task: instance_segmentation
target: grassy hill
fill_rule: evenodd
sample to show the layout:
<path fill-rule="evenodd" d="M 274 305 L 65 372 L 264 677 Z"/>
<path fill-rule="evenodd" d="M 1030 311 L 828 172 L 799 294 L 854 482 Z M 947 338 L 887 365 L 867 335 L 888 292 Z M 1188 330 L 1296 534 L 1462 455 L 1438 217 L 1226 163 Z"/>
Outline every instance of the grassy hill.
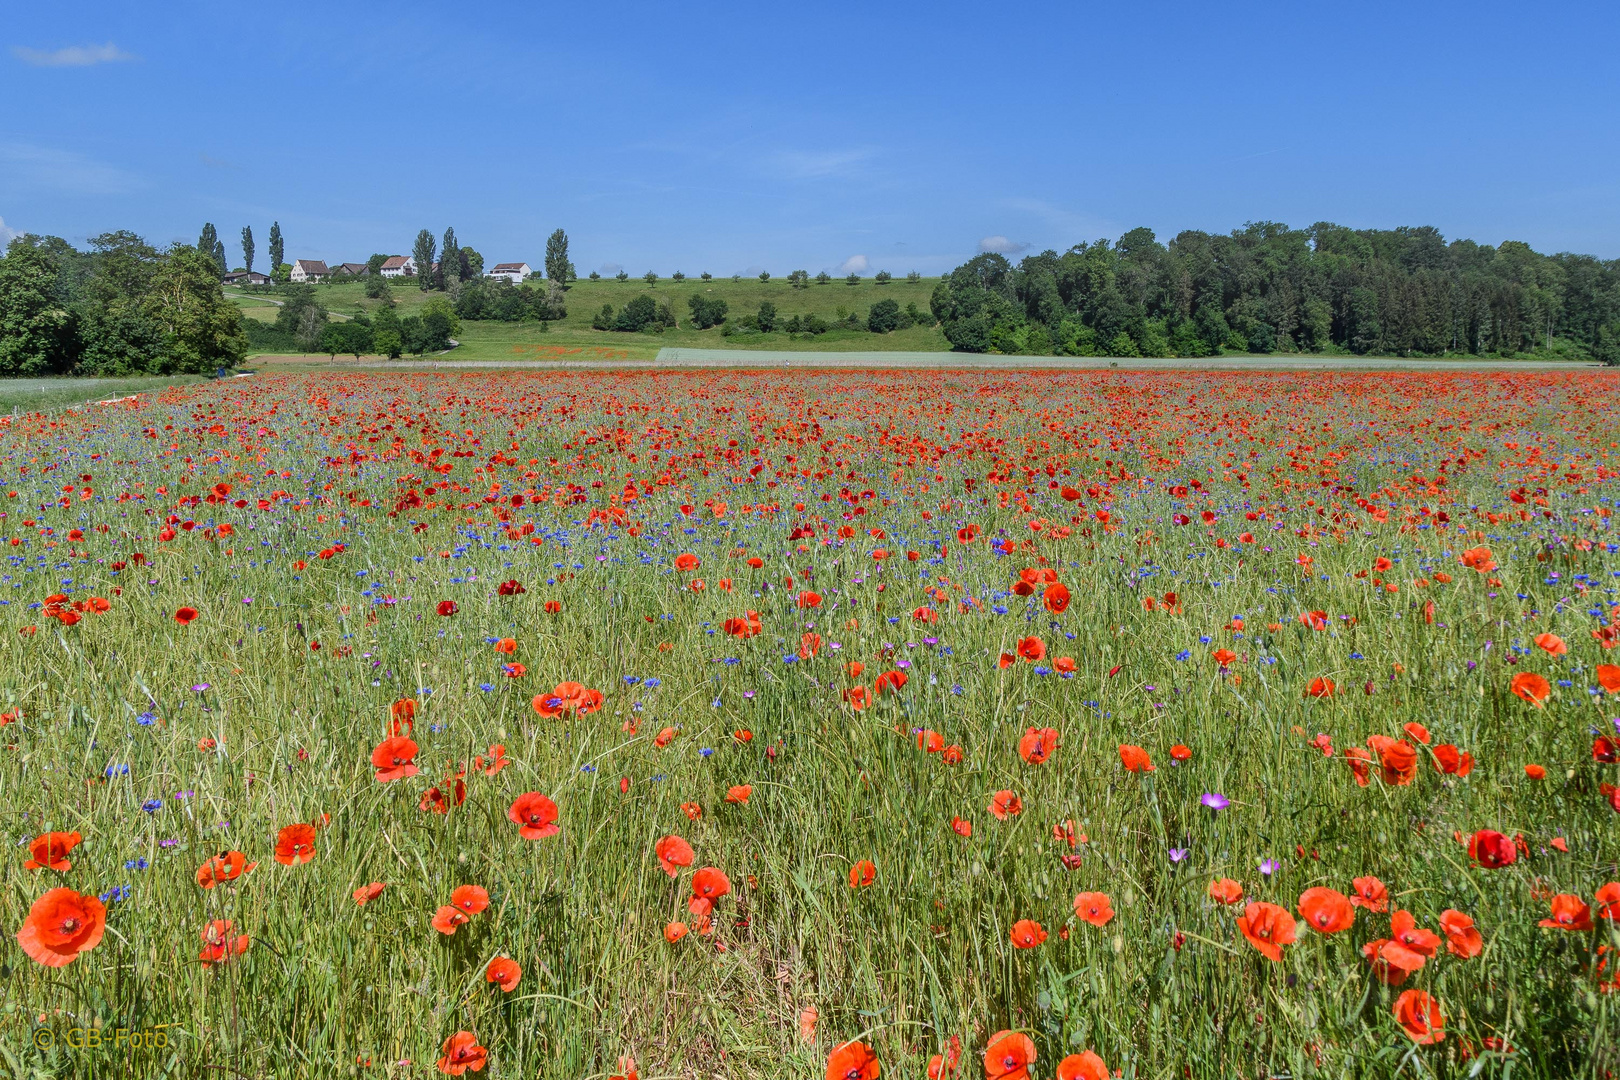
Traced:
<path fill-rule="evenodd" d="M 851 313 L 864 317 L 874 302 L 888 297 L 904 309 L 912 302 L 925 313 L 937 278 L 925 278 L 913 283 L 900 278 L 882 285 L 867 277 L 854 286 L 840 279 L 795 290 L 785 278 L 762 282 L 754 278 L 674 281 L 664 277 L 651 286 L 640 279 L 575 282 L 567 292 L 567 319 L 548 324 L 465 321 L 453 357 L 467 359 L 540 359 L 581 354 L 591 357 L 652 358 L 661 347 L 790 349 L 812 351 L 860 349 L 942 351 L 950 348 L 937 326 L 919 326 L 883 335 L 839 328 L 817 336 L 749 333 L 725 337 L 719 327 L 700 331 L 687 326 L 689 295 L 701 293 L 726 300 L 730 320 L 756 313 L 765 300 L 775 304 L 780 319 L 815 314 L 831 324 Z M 682 325 L 659 334 L 592 330 L 590 321 L 605 303 L 619 309 L 641 293 L 669 301 Z M 377 309 L 383 302 L 366 298 L 360 281 L 317 285 L 319 300 L 334 314 L 349 315 Z M 435 294 L 406 283 L 392 286 L 392 298 L 401 316 L 411 314 Z M 277 308 L 258 293 L 233 296 L 247 317 L 274 322 Z"/>

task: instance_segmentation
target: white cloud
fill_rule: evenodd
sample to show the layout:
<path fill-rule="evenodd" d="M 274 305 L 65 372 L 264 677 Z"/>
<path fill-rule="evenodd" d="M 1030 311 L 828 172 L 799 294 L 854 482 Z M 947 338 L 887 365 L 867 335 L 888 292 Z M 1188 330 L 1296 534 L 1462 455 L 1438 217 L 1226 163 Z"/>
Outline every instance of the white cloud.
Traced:
<path fill-rule="evenodd" d="M 994 235 L 985 237 L 979 241 L 978 248 L 979 253 L 998 253 L 1004 255 L 1012 255 L 1019 254 L 1029 249 L 1031 245 L 1024 242 L 1015 242 L 1003 235 Z"/>
<path fill-rule="evenodd" d="M 21 186 L 89 195 L 104 195 L 122 192 L 135 186 L 133 177 L 125 171 L 102 163 L 79 153 L 23 143 L 0 143 L 0 173 Z"/>
<path fill-rule="evenodd" d="M 38 67 L 83 67 L 112 62 L 129 61 L 137 58 L 121 49 L 111 42 L 102 45 L 72 46 L 54 50 L 38 50 L 21 46 L 13 47 L 12 53 L 26 64 Z"/>
<path fill-rule="evenodd" d="M 869 266 L 869 259 L 864 253 L 851 256 L 837 267 L 837 272 L 841 274 L 864 274 Z"/>
<path fill-rule="evenodd" d="M 0 217 L 0 249 L 21 233 L 7 226 L 4 219 Z"/>

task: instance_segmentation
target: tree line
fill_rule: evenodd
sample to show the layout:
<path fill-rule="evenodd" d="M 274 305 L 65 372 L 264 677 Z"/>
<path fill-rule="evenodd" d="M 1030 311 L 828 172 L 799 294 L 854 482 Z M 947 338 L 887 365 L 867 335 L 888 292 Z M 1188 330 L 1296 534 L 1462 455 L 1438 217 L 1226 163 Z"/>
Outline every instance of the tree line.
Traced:
<path fill-rule="evenodd" d="M 1469 240 L 1446 241 L 1434 227 L 1359 230 L 1321 222 L 1305 230 L 1262 221 L 1224 235 L 1185 230 L 1163 245 L 1147 227 L 1129 231 L 1115 243 L 1103 240 L 1025 257 L 1015 266 L 1000 254 L 981 254 L 951 272 L 935 287 L 930 305 L 953 349 L 1033 355 L 1204 357 L 1227 351 L 1412 356 L 1568 357 L 1620 364 L 1620 261 L 1566 253 L 1546 256 L 1515 240 L 1494 247 Z"/>
<path fill-rule="evenodd" d="M 221 275 L 231 272 L 225 246 L 213 222 L 206 222 L 202 228 L 196 247 L 197 251 L 211 258 Z M 284 262 L 285 244 L 278 222 L 273 222 L 268 235 L 268 253 L 271 269 L 267 275 L 275 281 L 285 282 L 289 278 L 291 267 Z M 240 244 L 243 260 L 238 270 L 253 272 L 257 249 L 251 226 L 243 226 L 240 235 Z"/>
<path fill-rule="evenodd" d="M 145 374 L 207 373 L 236 365 L 245 357 L 248 344 L 239 310 L 222 295 L 217 251 L 180 243 L 161 251 L 133 232 L 117 231 L 91 238 L 87 252 L 78 250 L 61 238 L 24 235 L 12 239 L 0 261 L 0 377 L 76 374 L 106 376 Z"/>
<path fill-rule="evenodd" d="M 834 329 L 849 329 L 881 334 L 934 323 L 934 316 L 909 302 L 904 310 L 893 298 L 876 301 L 865 316 L 839 308 L 836 318 L 830 320 L 816 313 L 782 316 L 773 302 L 764 300 L 755 312 L 732 319 L 726 299 L 695 293 L 687 297 L 687 327 L 704 331 L 719 326 L 724 337 L 775 332 L 816 336 Z M 592 329 L 608 331 L 658 333 L 680 326 L 674 305 L 668 298 L 660 301 L 643 292 L 618 309 L 606 303 L 592 318 Z"/>

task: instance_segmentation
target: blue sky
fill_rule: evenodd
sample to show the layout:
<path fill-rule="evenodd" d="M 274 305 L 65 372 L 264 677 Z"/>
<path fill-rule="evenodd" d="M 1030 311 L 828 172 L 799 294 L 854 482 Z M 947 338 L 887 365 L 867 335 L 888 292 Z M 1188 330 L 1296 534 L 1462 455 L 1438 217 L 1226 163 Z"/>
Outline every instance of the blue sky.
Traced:
<path fill-rule="evenodd" d="M 240 227 L 253 226 L 262 270 L 269 223 L 279 219 L 292 257 L 361 261 L 374 252 L 407 253 L 417 229 L 451 227 L 490 261 L 541 260 L 546 234 L 565 227 L 578 269 L 724 273 L 855 268 L 940 273 L 982 249 L 1057 250 L 1147 224 L 1165 241 L 1185 227 L 1224 232 L 1253 220 L 1388 227 L 1431 223 L 1450 236 L 1620 257 L 1620 68 L 1611 55 L 1620 21 L 1615 5 L 1470 2 L 1290 3 L 732 4 L 114 4 L 14 5 L 0 31 L 0 231 L 57 233 L 77 243 L 101 231 L 128 227 L 159 243 L 195 239 L 204 220 L 216 223 L 235 264 Z"/>

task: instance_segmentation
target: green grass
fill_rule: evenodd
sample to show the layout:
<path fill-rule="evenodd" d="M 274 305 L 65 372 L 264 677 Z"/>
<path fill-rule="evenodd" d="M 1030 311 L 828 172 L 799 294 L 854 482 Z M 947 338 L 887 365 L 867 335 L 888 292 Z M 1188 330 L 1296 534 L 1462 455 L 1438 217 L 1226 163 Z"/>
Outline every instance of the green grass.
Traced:
<path fill-rule="evenodd" d="M 645 1077 L 820 1078 L 832 1046 L 857 1036 L 876 1047 L 886 1077 L 917 1077 L 954 1035 L 973 1079 L 991 1033 L 1016 1028 L 1035 1039 L 1039 1080 L 1066 1054 L 1090 1047 L 1127 1077 L 1602 1077 L 1616 1062 L 1619 994 L 1600 993 L 1593 965 L 1620 932 L 1541 929 L 1551 892 L 1592 899 L 1620 861 L 1620 820 L 1600 791 L 1620 770 L 1592 759 L 1616 699 L 1592 693 L 1615 592 L 1613 449 L 1620 436 L 1614 379 L 1604 375 L 719 372 L 270 375 L 187 388 L 123 409 L 59 414 L 0 425 L 12 555 L 0 605 L 0 711 L 0 781 L 12 844 L 0 868 L 0 922 L 12 934 L 47 887 L 97 894 L 128 885 L 99 947 L 54 970 L 1 939 L 0 1040 L 10 1072 L 57 1076 L 423 1077 L 453 1031 L 475 1032 L 497 1076 L 605 1077 L 630 1053 Z M 1477 920 L 1485 952 L 1465 961 L 1440 948 L 1405 984 L 1443 1002 L 1446 1041 L 1415 1047 L 1359 950 L 1390 935 L 1390 915 L 1358 910 L 1354 929 L 1290 944 L 1277 964 L 1261 958 L 1206 890 L 1216 876 L 1292 911 L 1302 891 L 1373 874 L 1425 929 L 1453 908 Z M 369 758 L 401 698 L 416 699 L 417 776 L 378 784 Z M 1354 781 L 1346 753 L 1377 735 L 1406 740 L 1419 764 L 1409 783 Z M 704 865 L 729 875 L 712 933 L 665 943 Z M 68 1034 L 94 1020 L 109 1030 L 171 1024 L 162 1052 L 74 1049 Z M 1527 854 L 1501 870 L 1474 869 L 1453 833 L 1523 833 Z M 67 872 L 23 869 L 24 841 L 50 828 L 83 833 Z M 523 841 L 507 808 L 530 790 L 557 800 L 560 834 Z M 603 692 L 600 711 L 548 719 L 530 705 L 566 679 Z M 448 938 L 428 922 L 462 884 L 486 887 L 492 905 Z M 210 919 L 231 919 L 249 950 L 212 971 L 197 961 Z M 1013 591 L 1021 569 L 1050 569 L 1074 596 L 1060 613 Z M 198 865 L 231 848 L 259 865 L 235 883 L 199 889 Z M 1468 778 L 1441 773 L 1407 723 L 1478 760 Z M 312 861 L 278 865 L 278 829 L 319 823 Z M 111 604 L 66 626 L 35 606 L 57 592 Z M 652 850 L 668 834 L 692 843 L 694 866 L 667 877 Z M 1106 891 L 1116 915 L 1101 928 L 1074 917 L 1077 892 Z M 903 670 L 905 686 L 855 710 L 842 692 Z M 1028 764 L 1017 747 L 1032 726 L 1060 733 L 1050 761 Z M 1508 692 L 1520 670 L 1554 683 L 1544 710 Z M 483 977 L 497 954 L 520 962 L 523 982 L 505 995 Z M 422 807 L 461 772 L 467 800 L 442 815 Z M 1051 935 L 1038 949 L 1012 948 L 1010 926 L 1037 919 Z M 917 728 L 963 748 L 956 765 L 917 748 Z M 1044 640 L 1044 661 L 997 662 L 1029 634 Z M 622 528 L 591 521 L 621 502 L 627 478 L 638 488 Z M 1485 573 L 1461 566 L 1458 552 L 1484 543 L 1500 565 Z M 1018 793 L 1024 812 L 999 821 L 987 809 L 998 790 Z M 1126 773 L 1120 745 L 1146 747 L 1157 771 Z M 499 742 L 512 764 L 492 777 L 472 763 Z M 738 639 L 723 626 L 753 610 L 762 632 Z M 849 867 L 869 858 L 876 884 L 851 889 Z M 372 880 L 388 888 L 362 909 L 350 894 Z M 1546 631 L 1569 643 L 1561 657 L 1533 644 Z M 821 1017 L 810 1042 L 796 1030 L 806 1007 Z M 818 656 L 798 658 L 804 633 L 822 635 Z"/>
<path fill-rule="evenodd" d="M 152 392 L 203 381 L 201 376 L 154 377 L 121 378 L 52 378 L 0 380 L 0 412 L 48 410 L 81 403 Z"/>
<path fill-rule="evenodd" d="M 661 347 L 790 349 L 812 351 L 857 349 L 943 351 L 950 349 L 938 327 L 917 327 L 882 335 L 842 329 L 815 336 L 748 333 L 726 338 L 719 327 L 704 331 L 685 328 L 688 296 L 701 291 L 727 300 L 730 319 L 755 313 L 766 299 L 777 306 L 780 318 L 814 313 L 831 322 L 850 312 L 864 317 L 874 301 L 893 298 L 903 310 L 910 302 L 926 313 L 936 278 L 910 283 L 902 278 L 880 286 L 869 278 L 852 287 L 840 281 L 794 290 L 784 278 L 761 284 L 756 278 L 674 282 L 666 277 L 650 287 L 639 278 L 625 282 L 579 280 L 567 291 L 567 318 L 550 324 L 543 332 L 539 323 L 464 322 L 454 359 L 503 360 L 605 355 L 597 350 L 630 359 L 652 359 Z M 591 330 L 591 320 L 605 303 L 619 309 L 641 292 L 670 302 L 684 326 L 658 334 L 612 332 Z M 317 296 L 329 310 L 346 315 L 374 311 L 383 302 L 365 298 L 362 282 L 317 285 Z M 390 293 L 401 316 L 411 314 L 438 292 L 425 292 L 413 285 L 394 285 Z M 245 316 L 274 322 L 276 309 L 243 304 Z"/>

